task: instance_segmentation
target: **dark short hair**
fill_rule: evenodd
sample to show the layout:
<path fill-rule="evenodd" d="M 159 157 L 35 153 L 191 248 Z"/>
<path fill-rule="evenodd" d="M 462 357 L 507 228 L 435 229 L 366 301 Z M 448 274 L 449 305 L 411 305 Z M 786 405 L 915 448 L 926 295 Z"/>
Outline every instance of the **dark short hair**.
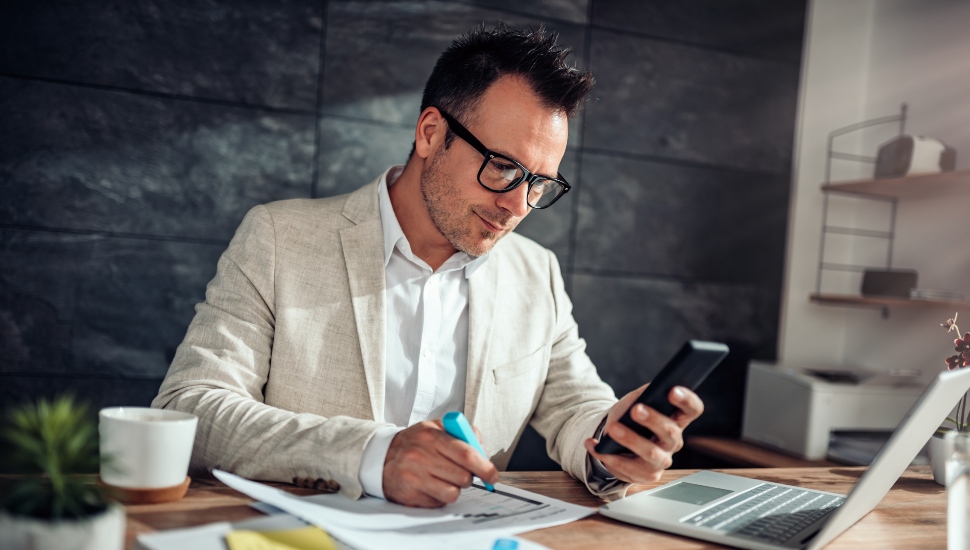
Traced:
<path fill-rule="evenodd" d="M 525 79 L 543 104 L 551 109 L 562 111 L 569 117 L 575 115 L 594 83 L 592 74 L 567 65 L 566 59 L 573 49 L 556 45 L 558 33 L 547 33 L 542 25 L 535 29 L 515 29 L 501 23 L 489 30 L 483 25 L 458 38 L 441 54 L 425 86 L 421 106 L 421 113 L 430 106 L 436 106 L 462 121 L 475 108 L 488 88 L 501 77 L 511 75 Z M 455 136 L 449 129 L 445 142 L 447 148 Z"/>

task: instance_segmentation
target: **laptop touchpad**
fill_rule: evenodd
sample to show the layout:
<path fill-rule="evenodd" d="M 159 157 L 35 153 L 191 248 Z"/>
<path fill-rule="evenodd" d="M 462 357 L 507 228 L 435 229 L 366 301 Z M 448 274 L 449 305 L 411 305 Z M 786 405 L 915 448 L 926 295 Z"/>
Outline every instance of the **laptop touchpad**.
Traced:
<path fill-rule="evenodd" d="M 696 505 L 703 505 L 733 492 L 734 491 L 685 482 L 681 482 L 652 493 L 650 496 Z"/>

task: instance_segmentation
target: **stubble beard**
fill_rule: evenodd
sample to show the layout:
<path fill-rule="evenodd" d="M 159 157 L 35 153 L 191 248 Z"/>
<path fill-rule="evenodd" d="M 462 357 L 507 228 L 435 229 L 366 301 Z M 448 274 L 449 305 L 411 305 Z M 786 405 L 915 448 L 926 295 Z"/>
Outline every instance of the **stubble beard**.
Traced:
<path fill-rule="evenodd" d="M 510 215 L 487 211 L 482 207 L 472 208 L 462 198 L 458 187 L 443 175 L 440 164 L 443 159 L 442 155 L 435 155 L 430 164 L 421 177 L 421 192 L 431 220 L 438 231 L 458 250 L 475 257 L 479 257 L 489 252 L 495 244 L 506 232 L 497 233 L 474 227 L 477 222 L 473 218 L 477 215 L 481 215 L 491 223 L 496 223 L 504 227 L 511 225 L 510 232 L 519 221 L 513 221 Z"/>

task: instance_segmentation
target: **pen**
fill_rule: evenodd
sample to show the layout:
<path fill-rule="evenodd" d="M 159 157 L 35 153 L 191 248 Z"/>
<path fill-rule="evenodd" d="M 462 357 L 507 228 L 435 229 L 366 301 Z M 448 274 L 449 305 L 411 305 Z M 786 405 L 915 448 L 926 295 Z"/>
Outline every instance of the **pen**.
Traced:
<path fill-rule="evenodd" d="M 452 436 L 467 443 L 480 453 L 488 460 L 488 457 L 475 435 L 473 430 L 464 415 L 458 411 L 453 411 L 448 413 L 443 417 L 442 422 L 445 432 Z M 485 486 L 488 491 L 494 492 L 494 486 L 482 480 Z"/>

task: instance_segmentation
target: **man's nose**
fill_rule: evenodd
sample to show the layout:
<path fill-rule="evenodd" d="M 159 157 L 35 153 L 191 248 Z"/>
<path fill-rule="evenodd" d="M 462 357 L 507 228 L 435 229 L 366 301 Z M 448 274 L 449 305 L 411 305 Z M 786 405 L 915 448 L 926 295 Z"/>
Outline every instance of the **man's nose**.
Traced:
<path fill-rule="evenodd" d="M 496 205 L 510 212 L 514 216 L 522 218 L 528 213 L 531 208 L 527 205 L 528 182 L 524 182 L 511 191 L 504 193 L 496 193 Z"/>

